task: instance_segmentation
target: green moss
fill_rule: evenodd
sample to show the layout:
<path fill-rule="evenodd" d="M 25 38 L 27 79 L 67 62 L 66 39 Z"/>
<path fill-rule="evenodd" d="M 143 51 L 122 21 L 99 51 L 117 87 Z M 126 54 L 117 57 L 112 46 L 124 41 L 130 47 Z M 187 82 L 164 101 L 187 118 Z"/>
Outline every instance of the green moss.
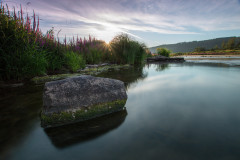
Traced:
<path fill-rule="evenodd" d="M 75 76 L 88 75 L 92 75 L 94 76 L 99 74 L 103 72 L 106 72 L 110 70 L 114 70 L 127 69 L 132 66 L 128 65 L 112 65 L 97 67 L 92 68 L 88 68 L 83 70 L 78 73 L 68 74 L 49 75 L 40 77 L 35 77 L 30 80 L 35 84 L 42 84 L 46 82 L 52 81 L 59 80 Z"/>
<path fill-rule="evenodd" d="M 122 100 L 119 100 L 111 102 L 99 104 L 78 110 L 75 112 L 66 112 L 56 113 L 49 115 L 47 115 L 41 114 L 41 124 L 44 128 L 66 124 L 72 123 L 80 121 L 83 121 L 91 119 L 105 115 L 111 113 L 122 110 L 123 109 L 126 102 L 126 99 Z"/>
<path fill-rule="evenodd" d="M 31 79 L 32 82 L 36 84 L 40 84 L 51 81 L 59 80 L 75 76 L 79 76 L 83 74 L 77 73 L 73 74 L 66 74 L 50 75 L 49 77 L 49 75 L 41 77 L 35 77 Z"/>
<path fill-rule="evenodd" d="M 125 65 L 118 65 L 114 64 L 116 65 L 110 65 L 98 67 L 84 69 L 84 70 L 80 72 L 85 73 L 92 75 L 96 75 L 100 73 L 105 72 L 109 70 L 117 70 L 129 68 L 130 66 L 129 64 Z"/>

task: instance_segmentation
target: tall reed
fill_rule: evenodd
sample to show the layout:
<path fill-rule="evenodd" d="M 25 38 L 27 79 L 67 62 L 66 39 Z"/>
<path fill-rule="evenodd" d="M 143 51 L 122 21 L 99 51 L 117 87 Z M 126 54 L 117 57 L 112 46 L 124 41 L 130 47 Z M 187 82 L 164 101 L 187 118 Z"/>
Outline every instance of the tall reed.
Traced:
<path fill-rule="evenodd" d="M 8 6 L 1 3 L 0 12 L 0 76 L 0 80 L 17 79 L 19 80 L 50 73 L 54 73 L 64 68 L 68 68 L 74 72 L 81 68 L 86 64 L 93 64 L 106 62 L 124 64 L 128 63 L 131 64 L 137 64 L 142 62 L 145 57 L 145 45 L 133 40 L 124 34 L 119 35 L 114 38 L 109 45 L 105 42 L 97 39 L 89 35 L 89 38 L 74 37 L 67 39 L 67 37 L 64 38 L 63 43 L 59 41 L 59 38 L 54 36 L 54 28 L 48 30 L 46 34 L 43 34 L 40 29 L 39 16 L 36 15 L 34 11 L 32 17 L 24 13 L 21 4 L 20 7 L 20 11 L 16 11 L 14 7 L 12 11 L 9 10 Z"/>
<path fill-rule="evenodd" d="M 126 34 L 121 34 L 116 36 L 115 36 L 111 42 L 110 43 L 112 54 L 116 57 L 115 59 L 116 63 L 124 64 L 128 63 L 129 64 L 141 64 L 146 56 L 146 47 L 145 45 L 133 40 Z"/>

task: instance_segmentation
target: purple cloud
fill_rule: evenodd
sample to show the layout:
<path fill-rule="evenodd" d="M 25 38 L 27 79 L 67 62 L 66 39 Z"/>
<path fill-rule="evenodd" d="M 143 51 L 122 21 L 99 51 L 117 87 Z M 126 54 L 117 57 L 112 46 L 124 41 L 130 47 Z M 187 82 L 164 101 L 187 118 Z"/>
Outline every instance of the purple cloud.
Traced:
<path fill-rule="evenodd" d="M 63 29 L 61 30 L 60 37 L 76 35 L 83 36 L 93 35 L 100 39 L 108 41 L 111 40 L 114 35 L 121 32 L 128 33 L 140 40 L 148 33 L 156 33 L 157 35 L 166 34 L 182 35 L 201 34 L 211 31 L 240 30 L 240 9 L 239 0 L 204 0 L 200 1 L 196 0 L 144 0 L 87 0 L 89 1 L 81 0 L 40 0 L 30 0 L 28 1 L 16 0 L 10 4 L 14 5 L 25 4 L 25 7 L 30 13 L 33 8 L 39 15 L 42 20 L 40 27 L 45 31 L 53 27 L 57 30 Z M 153 41 L 150 39 L 145 39 L 146 43 L 151 45 Z"/>

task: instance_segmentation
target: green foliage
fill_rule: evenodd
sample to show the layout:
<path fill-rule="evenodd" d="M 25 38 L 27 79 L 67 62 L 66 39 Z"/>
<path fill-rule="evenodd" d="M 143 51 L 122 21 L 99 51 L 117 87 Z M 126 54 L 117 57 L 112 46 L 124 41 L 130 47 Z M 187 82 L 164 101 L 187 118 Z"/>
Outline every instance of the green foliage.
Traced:
<path fill-rule="evenodd" d="M 165 48 L 157 48 L 156 51 L 157 49 L 157 54 L 160 55 L 164 56 L 169 57 L 169 56 L 171 52 L 171 51 Z"/>
<path fill-rule="evenodd" d="M 102 53 L 103 55 L 102 50 L 95 48 L 90 48 L 90 52 L 86 55 L 86 60 L 88 64 L 97 64 L 101 62 L 102 58 Z"/>
<path fill-rule="evenodd" d="M 149 48 L 152 53 L 156 53 L 156 48 L 166 48 L 170 50 L 174 53 L 180 52 L 184 53 L 189 52 L 193 52 L 196 47 L 203 47 L 207 50 L 214 48 L 217 44 L 219 47 L 220 48 L 222 48 L 222 42 L 226 42 L 226 44 L 229 40 L 230 39 L 235 37 L 222 37 L 224 38 L 219 38 L 207 40 L 200 41 L 184 42 L 173 44 L 160 45 L 155 47 Z M 240 41 L 240 37 L 236 37 L 235 42 L 235 47 Z"/>
<path fill-rule="evenodd" d="M 224 41 L 223 41 L 221 45 L 221 49 L 224 49 L 222 50 L 226 49 L 226 45 Z"/>
<path fill-rule="evenodd" d="M 42 75 L 46 72 L 47 65 L 47 61 L 45 57 L 45 53 L 42 51 L 42 53 L 39 53 L 39 50 L 36 49 L 35 46 L 27 46 L 26 49 L 22 50 L 15 50 L 15 51 L 8 54 L 2 54 L 2 51 L 1 54 L 1 79 L 20 79 L 29 78 L 33 76 Z"/>
<path fill-rule="evenodd" d="M 21 80 L 26 78 L 30 78 L 34 76 L 40 76 L 47 73 L 55 73 L 62 70 L 64 66 L 75 72 L 80 68 L 84 68 L 85 62 L 88 64 L 93 64 L 105 62 L 124 64 L 137 64 L 142 63 L 146 56 L 145 45 L 131 39 L 125 34 L 118 35 L 111 41 L 110 46 L 103 41 L 97 40 L 89 35 L 89 39 L 78 39 L 74 40 L 74 36 L 67 44 L 66 36 L 62 45 L 55 37 L 54 39 L 54 28 L 50 29 L 45 35 L 40 31 L 39 24 L 39 16 L 36 21 L 36 15 L 23 17 L 22 7 L 20 9 L 18 17 L 15 11 L 11 13 L 8 9 L 6 10 L 1 4 L 0 11 L 0 80 L 5 80 L 14 79 Z"/>
<path fill-rule="evenodd" d="M 46 58 L 48 62 L 48 68 L 47 66 L 48 71 L 53 71 L 61 69 L 64 64 L 64 50 L 58 49 L 60 48 L 57 48 L 53 49 L 42 49 L 44 50 L 48 53 L 46 53 Z"/>
<path fill-rule="evenodd" d="M 141 64 L 146 56 L 145 48 L 146 48 L 144 44 L 140 44 L 139 42 L 133 40 L 126 34 L 122 34 L 115 36 L 111 42 L 110 43 L 111 50 L 114 57 L 114 61 L 117 63 L 122 64 Z"/>
<path fill-rule="evenodd" d="M 219 48 L 217 44 L 213 49 L 216 50 L 220 49 Z"/>
<path fill-rule="evenodd" d="M 150 50 L 148 49 L 144 50 L 146 51 L 146 58 L 151 57 L 153 56 Z"/>
<path fill-rule="evenodd" d="M 203 47 L 196 47 L 194 50 L 194 52 L 198 52 L 205 51 L 207 50 Z"/>
<path fill-rule="evenodd" d="M 235 38 L 236 40 L 235 36 L 234 38 L 229 39 L 226 45 L 226 48 L 229 49 L 234 49 L 235 47 Z"/>
<path fill-rule="evenodd" d="M 18 20 L 15 20 L 11 17 L 7 15 L 2 13 L 0 16 L 0 62 L 1 66 L 0 71 L 0 79 L 6 80 L 9 79 L 22 79 L 44 74 L 46 71 L 47 65 L 47 61 L 45 56 L 46 52 L 39 49 L 34 42 L 34 36 L 26 30 Z"/>
<path fill-rule="evenodd" d="M 65 55 L 66 59 L 66 64 L 69 69 L 71 69 L 71 71 L 76 72 L 78 69 L 83 68 L 85 67 L 85 63 L 81 55 L 78 54 L 71 51 L 68 51 L 68 53 L 67 51 Z"/>
<path fill-rule="evenodd" d="M 60 124 L 66 124 L 74 122 L 86 120 L 91 119 L 105 115 L 111 113 L 118 111 L 123 110 L 123 108 L 126 103 L 126 99 L 122 99 L 124 100 L 118 100 L 110 102 L 98 104 L 91 106 L 89 106 L 84 109 L 80 109 L 75 112 L 66 112 L 54 113 L 50 115 L 43 115 L 45 114 L 41 113 L 41 125 L 44 127 L 52 126 L 56 126 Z"/>
<path fill-rule="evenodd" d="M 36 76 L 42 75 L 49 71 L 60 70 L 64 64 L 64 55 L 65 49 L 62 44 L 57 43 L 53 36 L 54 33 L 52 28 L 45 36 L 39 31 L 39 23 L 40 22 L 36 23 L 36 18 L 35 13 L 33 17 L 34 22 L 31 26 L 30 17 L 27 16 L 25 22 L 23 18 L 18 18 L 15 13 L 11 16 L 9 11 L 3 12 L 3 6 L 0 10 L 0 66 L 0 79 L 3 80 L 14 79 L 21 80 L 26 78 L 30 78 Z M 21 17 L 22 17 L 22 12 L 20 12 Z"/>

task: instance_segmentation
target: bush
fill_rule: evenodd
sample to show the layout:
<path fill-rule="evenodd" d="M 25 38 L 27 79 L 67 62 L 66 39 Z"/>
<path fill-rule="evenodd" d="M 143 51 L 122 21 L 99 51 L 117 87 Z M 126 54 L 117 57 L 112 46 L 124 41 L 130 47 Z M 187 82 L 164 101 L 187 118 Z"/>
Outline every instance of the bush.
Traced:
<path fill-rule="evenodd" d="M 117 63 L 124 64 L 137 64 L 142 63 L 144 59 L 146 56 L 145 48 L 146 48 L 144 44 L 140 44 L 139 42 L 133 40 L 126 34 L 122 34 L 114 37 L 112 41 L 110 43 L 111 50 L 113 54 L 114 57 L 114 61 Z"/>
<path fill-rule="evenodd" d="M 71 51 L 68 51 L 68 53 L 67 51 L 65 55 L 66 59 L 66 64 L 69 69 L 71 69 L 71 71 L 76 72 L 78 69 L 83 68 L 85 67 L 85 63 L 81 55 L 78 54 Z"/>
<path fill-rule="evenodd" d="M 160 55 L 168 57 L 170 56 L 171 51 L 165 48 L 157 48 L 156 51 L 157 49 L 157 54 Z"/>

